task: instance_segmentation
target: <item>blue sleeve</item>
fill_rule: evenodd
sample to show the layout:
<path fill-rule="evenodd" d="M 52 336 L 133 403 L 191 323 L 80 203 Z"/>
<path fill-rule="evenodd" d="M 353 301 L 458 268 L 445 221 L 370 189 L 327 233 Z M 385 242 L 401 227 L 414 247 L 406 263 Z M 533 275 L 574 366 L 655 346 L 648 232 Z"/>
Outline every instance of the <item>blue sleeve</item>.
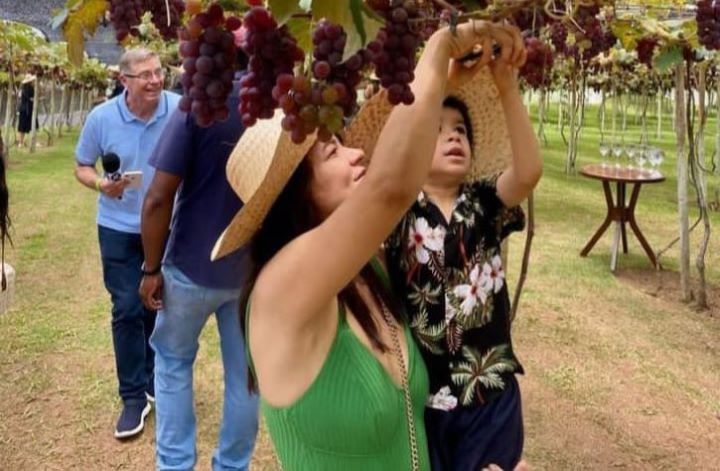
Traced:
<path fill-rule="evenodd" d="M 98 126 L 98 114 L 90 112 L 85 124 L 82 129 L 76 148 L 76 161 L 81 165 L 94 166 L 96 162 L 102 153 L 100 130 Z"/>
<path fill-rule="evenodd" d="M 186 113 L 176 109 L 171 115 L 161 135 L 149 160 L 149 164 L 158 170 L 178 176 L 184 176 L 190 163 L 194 150 L 193 140 L 195 124 L 191 116 Z"/>

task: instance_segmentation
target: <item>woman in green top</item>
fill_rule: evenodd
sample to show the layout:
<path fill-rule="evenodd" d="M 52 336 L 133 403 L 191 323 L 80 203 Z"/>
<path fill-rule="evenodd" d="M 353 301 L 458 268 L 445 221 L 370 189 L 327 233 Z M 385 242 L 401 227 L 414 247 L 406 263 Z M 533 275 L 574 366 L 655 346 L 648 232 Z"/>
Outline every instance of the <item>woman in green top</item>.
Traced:
<path fill-rule="evenodd" d="M 281 130 L 278 119 L 262 121 L 244 133 L 228 164 L 228 179 L 245 204 L 217 243 L 212 257 L 219 258 L 250 240 L 254 269 L 248 281 L 246 332 L 253 370 L 262 400 L 262 407 L 277 454 L 285 470 L 430 470 L 422 413 L 428 393 L 427 373 L 378 261 L 370 261 L 416 197 L 427 176 L 438 132 L 443 99 L 450 90 L 463 84 L 492 58 L 484 54 L 473 67 L 465 67 L 453 61 L 470 53 L 477 44 L 491 52 L 493 42 L 501 46 L 500 59 L 516 64 L 525 59 L 521 38 L 502 25 L 476 21 L 459 25 L 454 33 L 442 28 L 429 39 L 415 71 L 413 105 L 394 107 L 373 151 L 372 164 L 366 169 L 364 152 L 343 146 L 338 136 L 325 143 L 310 137 L 304 144 L 292 145 L 289 135 Z"/>

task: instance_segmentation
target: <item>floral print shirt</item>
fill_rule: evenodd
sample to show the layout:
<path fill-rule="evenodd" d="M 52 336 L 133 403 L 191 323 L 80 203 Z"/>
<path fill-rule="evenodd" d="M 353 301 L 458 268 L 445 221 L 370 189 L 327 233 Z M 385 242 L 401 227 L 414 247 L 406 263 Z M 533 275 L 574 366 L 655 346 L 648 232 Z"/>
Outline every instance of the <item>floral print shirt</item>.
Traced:
<path fill-rule="evenodd" d="M 446 221 L 440 209 L 422 194 L 401 221 L 385 245 L 389 271 L 395 288 L 403 299 L 415 338 L 420 346 L 430 375 L 431 389 L 428 407 L 445 410 L 485 404 L 495 398 L 504 390 L 508 377 L 523 370 L 513 351 L 510 332 L 510 303 L 500 251 L 500 242 L 512 232 L 523 230 L 525 221 L 521 207 L 506 208 L 497 196 L 496 189 L 497 176 L 462 187 L 450 220 Z"/>

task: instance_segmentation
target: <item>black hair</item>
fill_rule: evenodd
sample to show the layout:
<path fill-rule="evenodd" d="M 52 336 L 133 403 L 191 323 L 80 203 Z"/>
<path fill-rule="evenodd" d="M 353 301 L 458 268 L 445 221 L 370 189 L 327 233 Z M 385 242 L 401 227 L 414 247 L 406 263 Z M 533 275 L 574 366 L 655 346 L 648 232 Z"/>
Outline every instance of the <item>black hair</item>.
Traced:
<path fill-rule="evenodd" d="M 473 148 L 474 140 L 473 130 L 472 123 L 467 105 L 463 101 L 456 97 L 452 96 L 448 96 L 443 102 L 443 108 L 451 108 L 457 110 L 461 115 L 463 119 L 466 129 L 468 139 L 471 150 Z"/>

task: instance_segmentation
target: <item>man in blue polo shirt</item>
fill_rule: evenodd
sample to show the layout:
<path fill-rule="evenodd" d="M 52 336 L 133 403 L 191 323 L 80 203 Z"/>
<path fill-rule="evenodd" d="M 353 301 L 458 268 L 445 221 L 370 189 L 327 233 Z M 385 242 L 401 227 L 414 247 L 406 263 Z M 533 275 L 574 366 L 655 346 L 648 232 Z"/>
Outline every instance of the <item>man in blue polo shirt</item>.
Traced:
<path fill-rule="evenodd" d="M 144 308 L 138 293 L 144 258 L 140 233 L 140 218 L 142 201 L 155 170 L 148 164 L 148 158 L 180 98 L 178 95 L 163 91 L 164 73 L 157 54 L 143 48 L 125 51 L 120 60 L 120 79 L 125 87 L 125 92 L 95 108 L 88 116 L 76 148 L 76 178 L 85 186 L 99 192 L 97 218 L 99 242 L 102 261 L 104 282 L 112 301 L 112 330 L 120 397 L 123 402 L 123 410 L 116 425 L 115 438 L 123 439 L 140 433 L 144 426 L 144 419 L 151 409 L 150 402 L 154 395 L 153 386 L 154 356 L 148 342 L 155 323 L 155 312 Z M 128 178 L 114 179 L 99 175 L 96 166 L 97 160 L 112 152 L 120 158 L 119 174 L 130 171 L 142 172 L 142 183 L 131 186 Z"/>
<path fill-rule="evenodd" d="M 239 296 L 246 272 L 246 255 L 241 251 L 215 262 L 209 260 L 214 243 L 241 206 L 241 202 L 228 183 L 226 175 L 226 163 L 243 130 L 238 110 L 238 82 L 227 103 L 231 113 L 229 119 L 206 128 L 198 127 L 192 116 L 178 110 L 173 115 L 150 160 L 156 172 L 143 206 L 142 234 L 148 271 L 154 272 L 162 266 L 161 273 L 145 275 L 141 284 L 141 294 L 146 307 L 158 310 L 157 322 L 150 342 L 155 352 L 156 428 L 156 458 L 158 470 L 192 470 L 196 462 L 196 420 L 193 407 L 193 366 L 199 346 L 198 339 L 210 315 L 215 313 L 220 339 L 225 382 L 223 412 L 218 446 L 213 456 L 212 466 L 215 471 L 248 469 L 258 427 L 258 397 L 248 391 L 245 349 L 239 318 Z M 163 260 L 163 248 L 170 224 L 169 238 Z"/>

